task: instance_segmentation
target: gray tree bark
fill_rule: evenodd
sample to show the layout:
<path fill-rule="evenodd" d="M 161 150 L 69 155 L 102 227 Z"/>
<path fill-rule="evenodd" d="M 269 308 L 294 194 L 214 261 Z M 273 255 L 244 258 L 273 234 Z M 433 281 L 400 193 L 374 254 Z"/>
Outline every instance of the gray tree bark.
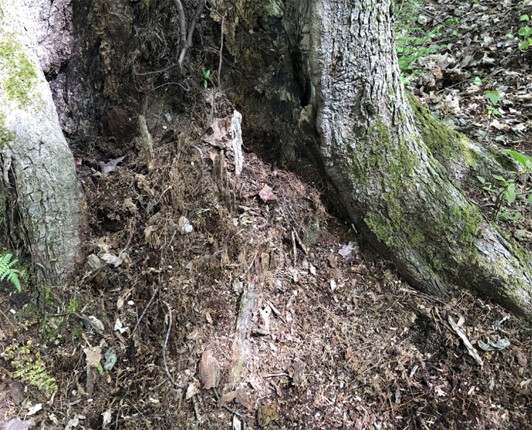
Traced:
<path fill-rule="evenodd" d="M 49 88 L 36 55 L 37 47 L 36 32 L 28 33 L 27 29 L 35 29 L 35 21 L 30 18 L 35 11 L 26 8 L 24 3 L 14 0 L 3 0 L 0 4 L 0 162 L 2 186 L 0 190 L 0 220 L 5 238 L 11 248 L 28 254 L 38 280 L 51 285 L 64 282 L 73 272 L 79 247 L 80 202 L 81 198 L 75 171 L 74 160 L 62 132 Z"/>
<path fill-rule="evenodd" d="M 241 29 L 227 24 L 228 45 L 250 81 L 266 95 L 277 103 L 277 119 L 283 113 L 286 128 L 298 128 L 279 107 L 288 100 L 299 129 L 292 139 L 315 147 L 349 217 L 368 242 L 394 262 L 405 278 L 416 287 L 431 294 L 444 295 L 455 285 L 475 290 L 528 317 L 532 316 L 532 261 L 530 253 L 485 219 L 476 205 L 468 201 L 461 186 L 474 171 L 504 170 L 504 156 L 469 142 L 466 138 L 434 121 L 408 97 L 401 83 L 392 30 L 391 0 L 358 2 L 347 0 L 295 0 L 263 2 L 241 0 L 235 4 L 219 0 L 212 3 L 235 23 L 234 16 L 240 16 Z M 267 46 L 283 47 L 280 36 L 272 31 L 278 24 L 278 15 L 288 39 L 287 48 L 275 57 Z M 250 10 L 261 16 L 263 45 L 245 26 L 258 26 L 249 15 Z M 290 92 L 286 79 L 274 88 L 283 68 L 298 84 L 298 90 Z M 270 58 L 271 65 L 261 64 L 257 51 Z M 294 101 L 301 101 L 303 109 L 296 110 Z M 264 115 L 264 110 L 251 119 L 252 123 Z M 292 69 L 288 70 L 284 64 L 291 59 Z M 266 7 L 265 3 L 278 5 L 278 8 Z M 240 100 L 249 99 L 249 90 Z M 245 39 L 255 38 L 246 44 Z"/>
<path fill-rule="evenodd" d="M 416 126 L 414 115 L 401 84 L 392 31 L 391 1 L 355 2 L 344 0 L 315 0 L 308 14 L 309 42 L 302 46 L 313 88 L 312 104 L 316 107 L 316 125 L 321 141 L 321 152 L 328 174 L 336 185 L 352 220 L 381 245 L 386 254 L 391 257 L 405 277 L 422 290 L 441 295 L 453 284 L 471 288 L 496 299 L 517 311 L 532 316 L 532 273 L 530 256 L 515 243 L 505 237 L 481 215 L 479 208 L 467 200 L 462 190 L 450 180 L 448 172 L 430 148 L 436 142 L 426 142 Z M 464 151 L 473 151 L 474 146 L 464 140 Z M 449 132 L 446 145 L 452 145 L 452 136 Z"/>

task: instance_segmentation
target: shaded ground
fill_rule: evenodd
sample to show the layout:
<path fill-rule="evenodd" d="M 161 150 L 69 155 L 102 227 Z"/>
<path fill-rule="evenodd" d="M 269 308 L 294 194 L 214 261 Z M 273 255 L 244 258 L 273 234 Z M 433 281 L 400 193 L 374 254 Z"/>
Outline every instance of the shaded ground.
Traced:
<path fill-rule="evenodd" d="M 41 293 L 39 303 L 45 303 L 45 321 L 38 317 L 37 296 L 10 293 L 11 287 L 2 288 L 0 296 L 0 340 L 4 354 L 0 362 L 0 422 L 14 416 L 34 421 L 35 428 L 206 429 L 280 428 L 287 429 L 396 429 L 499 429 L 530 428 L 532 385 L 532 330 L 501 308 L 460 291 L 446 301 L 435 300 L 410 288 L 396 276 L 392 267 L 359 251 L 356 232 L 325 210 L 319 192 L 290 173 L 264 163 L 253 152 L 244 152 L 244 170 L 237 180 L 231 141 L 204 142 L 210 109 L 207 102 L 197 101 L 198 118 L 172 117 L 162 106 L 146 117 L 154 142 L 155 165 L 150 171 L 142 154 L 128 154 L 124 160 L 99 165 L 104 140 L 76 153 L 87 206 L 85 262 L 75 285 Z M 411 83 L 418 94 L 465 131 L 526 151 L 530 150 L 530 52 L 498 47 L 521 12 L 518 6 L 499 12 L 504 3 L 468 5 L 440 4 L 426 14 L 460 16 L 465 27 L 446 32 L 451 54 L 462 62 L 469 49 L 457 50 L 468 28 L 473 55 L 489 55 L 494 44 L 498 50 L 493 64 L 456 67 L 470 74 L 460 82 L 434 78 L 435 90 L 428 89 L 427 76 Z M 493 86 L 507 86 L 498 122 L 510 126 L 499 130 L 487 116 L 482 90 L 467 92 L 480 69 Z M 452 113 L 441 106 L 453 96 L 461 107 Z M 459 332 L 473 344 L 477 359 L 470 355 Z M 485 31 L 495 40 L 484 47 Z M 494 28 L 490 15 L 503 16 Z M 530 230 L 525 217 L 517 228 Z M 476 29 L 464 17 L 482 25 Z M 196 124 L 183 131 L 182 124 Z M 204 91 L 205 101 L 212 90 Z"/>

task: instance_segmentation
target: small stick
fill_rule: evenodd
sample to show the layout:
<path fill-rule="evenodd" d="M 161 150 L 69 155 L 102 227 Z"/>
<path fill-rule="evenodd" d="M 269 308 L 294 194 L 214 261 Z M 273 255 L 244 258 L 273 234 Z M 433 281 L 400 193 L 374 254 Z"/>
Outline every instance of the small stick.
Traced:
<path fill-rule="evenodd" d="M 223 59 L 224 34 L 224 22 L 225 16 L 221 16 L 221 39 L 219 53 L 219 62 L 217 75 L 218 77 L 218 90 L 222 89 L 221 88 L 221 74 Z"/>
<path fill-rule="evenodd" d="M 170 305 L 166 302 L 162 301 L 166 306 L 168 310 L 168 326 L 163 347 L 163 361 L 165 373 L 168 379 L 176 389 L 183 389 L 186 387 L 183 385 L 177 384 L 171 374 L 168 368 L 166 355 L 168 342 L 170 335 L 171 330 L 173 321 L 172 316 L 172 311 Z"/>
<path fill-rule="evenodd" d="M 140 323 L 144 317 L 148 309 L 151 305 L 153 301 L 158 293 L 160 289 L 160 284 L 153 293 L 148 303 L 143 311 L 143 312 L 137 322 L 132 332 L 131 331 L 131 336 L 134 334 L 138 327 Z"/>
<path fill-rule="evenodd" d="M 297 249 L 295 237 L 295 232 L 296 231 L 292 230 L 291 235 L 293 252 L 294 266 L 298 265 L 297 264 Z"/>
<path fill-rule="evenodd" d="M 187 33 L 186 29 L 187 29 L 186 17 L 185 13 L 181 0 L 175 0 L 175 3 L 178 11 L 180 30 L 180 43 L 182 47 L 182 49 L 186 46 L 187 42 Z M 182 63 L 178 61 L 178 64 L 181 70 Z"/>
<path fill-rule="evenodd" d="M 182 25 L 181 34 L 181 43 L 182 45 L 180 54 L 178 60 L 178 65 L 180 74 L 182 73 L 183 65 L 185 56 L 187 51 L 192 45 L 192 38 L 196 23 L 200 16 L 201 12 L 205 6 L 205 0 L 201 0 L 196 9 L 196 13 L 188 30 L 188 37 L 186 30 L 186 20 L 183 8 L 180 0 L 174 0 L 178 6 L 178 11 L 180 19 L 180 25 Z"/>
<path fill-rule="evenodd" d="M 197 421 L 200 422 L 202 421 L 202 418 L 200 414 L 196 398 L 196 396 L 193 396 L 192 399 L 193 406 Z"/>

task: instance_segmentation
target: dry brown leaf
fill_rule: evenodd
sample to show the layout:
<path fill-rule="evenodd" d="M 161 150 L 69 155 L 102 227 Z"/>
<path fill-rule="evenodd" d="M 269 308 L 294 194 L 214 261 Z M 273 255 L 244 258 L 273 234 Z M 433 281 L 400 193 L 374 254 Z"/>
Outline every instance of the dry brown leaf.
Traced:
<path fill-rule="evenodd" d="M 102 359 L 102 354 L 101 347 L 97 346 L 98 347 L 85 348 L 84 351 L 86 358 L 87 365 L 91 367 L 96 368 L 100 365 L 101 357 Z"/>
<path fill-rule="evenodd" d="M 277 198 L 273 192 L 272 188 L 268 185 L 264 185 L 259 194 L 260 199 L 265 203 L 272 203 L 277 201 Z"/>
<path fill-rule="evenodd" d="M 298 359 L 297 358 L 294 362 L 291 370 L 292 382 L 294 386 L 301 386 L 304 381 L 304 374 L 306 366 L 306 364 L 302 361 Z"/>
<path fill-rule="evenodd" d="M 194 396 L 200 393 L 200 391 L 199 387 L 197 387 L 195 383 L 192 383 L 188 385 L 186 393 L 186 400 L 188 400 L 192 398 Z"/>
<path fill-rule="evenodd" d="M 220 406 L 224 406 L 233 401 L 237 396 L 237 391 L 232 391 L 225 394 L 220 398 L 219 403 Z"/>
<path fill-rule="evenodd" d="M 203 385 L 204 389 L 208 389 L 215 388 L 218 386 L 220 375 L 220 367 L 218 362 L 210 350 L 206 350 L 203 354 L 199 366 L 199 377 Z"/>
<path fill-rule="evenodd" d="M 237 391 L 237 395 L 235 401 L 245 407 L 250 413 L 253 409 L 253 404 L 248 395 L 244 390 L 243 388 L 239 388 Z"/>

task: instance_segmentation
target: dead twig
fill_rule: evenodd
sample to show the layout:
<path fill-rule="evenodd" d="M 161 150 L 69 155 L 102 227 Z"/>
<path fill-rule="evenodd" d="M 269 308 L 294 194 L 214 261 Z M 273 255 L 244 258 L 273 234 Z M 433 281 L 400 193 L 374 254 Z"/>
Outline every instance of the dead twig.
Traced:
<path fill-rule="evenodd" d="M 168 367 L 167 360 L 167 348 L 173 322 L 171 306 L 168 303 L 163 301 L 163 302 L 167 308 L 168 312 L 167 316 L 168 318 L 168 326 L 163 346 L 163 364 L 165 372 L 167 378 L 172 384 L 176 389 L 184 389 L 186 385 L 177 384 L 170 372 Z"/>
<path fill-rule="evenodd" d="M 152 295 L 148 303 L 144 309 L 135 326 L 132 332 L 131 333 L 131 337 L 135 333 L 140 323 L 144 317 L 146 315 L 147 311 L 153 302 L 160 290 L 160 284 L 155 290 Z"/>
<path fill-rule="evenodd" d="M 220 43 L 219 56 L 219 61 L 217 74 L 218 80 L 218 88 L 216 89 L 220 90 L 221 88 L 221 74 L 223 59 L 224 34 L 224 24 L 225 16 L 221 16 L 221 33 L 220 37 L 221 39 Z"/>
<path fill-rule="evenodd" d="M 16 331 L 16 327 L 15 326 L 4 312 L 0 309 L 0 314 L 4 315 L 3 316 L 9 324 L 10 324 L 14 331 Z"/>
<path fill-rule="evenodd" d="M 199 411 L 199 408 L 197 403 L 196 396 L 193 396 L 192 399 L 193 406 L 197 421 L 200 422 L 202 421 L 202 417 Z"/>
<path fill-rule="evenodd" d="M 176 6 L 177 6 L 180 24 L 180 36 L 181 50 L 178 59 L 178 65 L 180 76 L 183 71 L 183 65 L 184 61 L 187 51 L 192 45 L 192 39 L 193 33 L 195 29 L 196 23 L 199 18 L 201 13 L 205 6 L 205 0 L 200 0 L 200 1 L 196 8 L 195 14 L 188 28 L 188 35 L 187 32 L 187 27 L 186 16 L 182 4 L 180 0 L 175 0 Z"/>
<path fill-rule="evenodd" d="M 209 119 L 209 123 L 213 121 L 214 115 L 216 102 L 216 98 L 217 94 L 221 89 L 221 73 L 223 61 L 224 32 L 225 15 L 221 15 L 217 12 L 216 12 L 221 18 L 220 42 L 219 55 L 219 61 L 217 73 L 217 80 L 218 85 L 214 88 L 210 118 Z"/>
<path fill-rule="evenodd" d="M 185 12 L 182 4 L 180 0 L 175 0 L 176 5 L 178 13 L 180 30 L 180 37 L 181 53 L 186 45 L 187 40 L 187 25 Z M 181 72 L 182 63 L 178 61 L 178 65 Z M 181 55 L 178 57 L 181 58 Z"/>

